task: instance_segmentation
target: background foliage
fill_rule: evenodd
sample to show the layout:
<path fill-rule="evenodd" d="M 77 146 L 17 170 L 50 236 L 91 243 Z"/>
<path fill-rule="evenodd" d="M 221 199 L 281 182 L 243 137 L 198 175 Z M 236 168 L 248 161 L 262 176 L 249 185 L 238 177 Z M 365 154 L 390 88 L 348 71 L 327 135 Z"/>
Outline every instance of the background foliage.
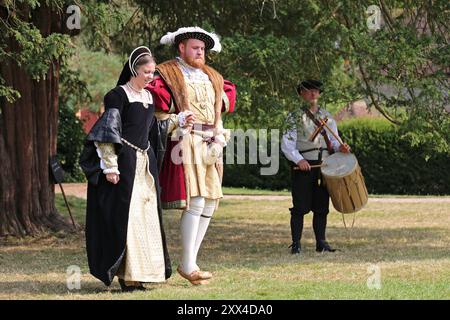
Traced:
<path fill-rule="evenodd" d="M 200 0 L 192 1 L 138 0 L 94 1 L 90 0 L 64 1 L 51 1 L 55 10 L 60 10 L 63 16 L 67 5 L 76 3 L 81 9 L 81 30 L 64 35 L 57 33 L 42 36 L 31 22 L 14 15 L 2 16 L 0 27 L 0 39 L 13 36 L 22 50 L 13 56 L 17 62 L 25 65 L 34 78 L 39 78 L 47 69 L 51 59 L 58 58 L 64 63 L 60 75 L 68 80 L 60 86 L 60 95 L 68 97 L 62 112 L 71 112 L 82 107 L 98 110 L 105 93 L 114 86 L 121 68 L 131 50 L 138 45 L 148 45 L 159 62 L 175 57 L 175 50 L 158 44 L 161 36 L 182 26 L 199 26 L 220 34 L 224 52 L 208 55 L 209 63 L 237 85 L 238 101 L 235 113 L 225 117 L 225 125 L 230 128 L 284 128 L 287 113 L 298 107 L 298 100 L 294 89 L 300 80 L 306 78 L 320 78 L 325 83 L 326 89 L 322 97 L 322 103 L 331 112 L 337 111 L 352 101 L 365 99 L 370 108 L 375 108 L 397 127 L 396 137 L 423 155 L 447 154 L 442 161 L 447 162 L 450 151 L 450 122 L 449 111 L 448 78 L 450 61 L 448 15 L 450 11 L 449 2 L 444 0 L 427 1 L 391 0 L 368 1 L 288 0 L 214 1 Z M 379 7 L 381 16 L 379 31 L 370 29 L 367 23 L 371 15 L 367 10 L 373 3 Z M 20 97 L 20 93 L 7 86 L 0 77 L 0 96 L 11 101 Z M 0 62 L 12 53 L 0 41 Z M 45 1 L 24 1 L 33 9 Z M 6 1 L 1 6 L 16 6 L 14 1 Z M 282 187 L 274 179 L 270 187 Z"/>
<path fill-rule="evenodd" d="M 352 147 L 352 151 L 357 158 L 363 173 L 368 191 L 372 194 L 407 194 L 430 195 L 450 195 L 450 166 L 449 155 L 444 152 L 437 152 L 430 156 L 423 153 L 423 146 L 419 145 L 412 146 L 407 138 L 402 138 L 402 130 L 386 120 L 380 119 L 358 119 L 343 122 L 339 124 L 340 137 Z M 291 188 L 290 171 L 290 162 L 285 159 L 280 150 L 280 165 L 278 174 L 270 176 L 260 176 L 260 170 L 263 165 L 240 165 L 234 164 L 226 165 L 224 172 L 224 186 L 239 187 L 279 190 Z M 248 142 L 246 148 L 246 155 L 248 158 Z"/>
<path fill-rule="evenodd" d="M 322 99 L 332 108 L 341 108 L 353 100 L 366 99 L 370 107 L 377 108 L 391 121 L 408 129 L 412 143 L 434 141 L 428 147 L 449 150 L 449 117 L 443 106 L 448 104 L 448 88 L 449 36 L 447 19 L 450 9 L 448 1 L 337 1 L 315 0 L 305 1 L 293 0 L 275 1 L 257 0 L 247 1 L 231 0 L 226 2 L 201 0 L 193 1 L 135 1 L 79 1 L 85 16 L 80 42 L 90 50 L 128 54 L 136 45 L 149 45 L 159 62 L 174 57 L 174 49 L 159 45 L 161 36 L 182 26 L 198 25 L 221 35 L 224 51 L 218 55 L 210 53 L 209 62 L 239 87 L 239 106 L 237 113 L 227 121 L 234 127 L 253 127 L 282 126 L 287 111 L 295 107 L 296 97 L 294 88 L 301 79 L 314 77 L 322 79 L 328 87 Z M 375 31 L 368 28 L 368 20 L 372 15 L 366 10 L 374 3 L 380 10 L 380 29 Z"/>
<path fill-rule="evenodd" d="M 386 194 L 419 194 L 423 195 L 432 194 L 436 195 L 450 194 L 450 167 L 449 154 L 445 152 L 434 152 L 431 156 L 424 153 L 425 148 L 422 144 L 412 145 L 403 131 L 405 129 L 397 127 L 382 120 L 375 120 L 361 119 L 344 122 L 340 127 L 342 138 L 350 144 L 363 170 L 369 193 Z"/>

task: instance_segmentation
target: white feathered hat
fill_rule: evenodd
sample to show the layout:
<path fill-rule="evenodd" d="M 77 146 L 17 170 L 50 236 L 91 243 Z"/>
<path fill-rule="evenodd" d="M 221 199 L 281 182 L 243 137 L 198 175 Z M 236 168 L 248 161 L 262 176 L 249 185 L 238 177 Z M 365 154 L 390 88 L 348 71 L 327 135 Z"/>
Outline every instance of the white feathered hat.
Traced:
<path fill-rule="evenodd" d="M 176 46 L 183 40 L 188 39 L 197 39 L 203 41 L 205 44 L 205 50 L 211 50 L 216 52 L 220 52 L 222 47 L 220 43 L 219 37 L 214 33 L 210 33 L 199 27 L 183 27 L 174 32 L 169 32 L 161 38 L 160 43 L 164 45 L 170 45 L 172 44 Z"/>

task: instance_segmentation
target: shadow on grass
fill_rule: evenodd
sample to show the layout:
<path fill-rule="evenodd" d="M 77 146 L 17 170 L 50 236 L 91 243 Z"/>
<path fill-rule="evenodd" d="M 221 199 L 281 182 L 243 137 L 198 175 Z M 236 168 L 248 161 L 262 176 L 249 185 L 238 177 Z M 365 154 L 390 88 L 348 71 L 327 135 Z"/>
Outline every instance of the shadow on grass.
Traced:
<path fill-rule="evenodd" d="M 95 281 L 89 282 L 82 282 L 80 289 L 69 290 L 65 282 L 53 281 L 32 281 L 18 281 L 4 282 L 0 281 L 0 293 L 13 296 L 22 294 L 56 295 L 69 295 L 67 294 L 80 295 L 115 294 L 122 294 L 120 287 L 112 285 L 111 287 L 103 286 L 100 282 L 96 283 Z"/>
<path fill-rule="evenodd" d="M 449 232 L 445 225 L 441 227 L 419 227 L 389 228 L 389 220 L 381 220 L 377 227 L 356 227 L 350 230 L 330 224 L 327 230 L 327 237 L 331 245 L 342 250 L 336 253 L 322 254 L 315 252 L 315 243 L 310 218 L 306 219 L 302 242 L 302 253 L 299 257 L 290 255 L 288 247 L 290 243 L 290 232 L 288 216 L 280 216 L 262 203 L 260 208 L 254 208 L 254 212 L 263 211 L 258 213 L 237 212 L 230 202 L 223 201 L 220 206 L 223 211 L 212 221 L 199 255 L 199 265 L 214 271 L 226 268 L 238 270 L 244 268 L 256 270 L 266 267 L 301 265 L 313 265 L 324 262 L 334 264 L 366 263 L 383 262 L 433 260 L 449 259 L 449 251 L 444 243 Z M 49 281 L 46 275 L 54 272 L 59 279 L 65 279 L 67 267 L 71 265 L 80 265 L 83 274 L 87 274 L 88 270 L 83 233 L 65 238 L 50 237 L 10 243 L 2 242 L 0 246 L 0 276 L 6 277 L 10 275 L 15 278 L 12 282 L 0 281 L 0 294 L 16 294 L 25 293 L 57 295 L 75 294 L 80 295 L 121 293 L 116 281 L 109 289 L 100 282 L 93 279 L 82 284 L 81 290 L 68 291 L 65 281 Z M 165 215 L 164 223 L 174 271 L 180 259 L 179 221 L 180 211 L 175 211 Z M 27 276 L 31 280 L 16 281 L 21 275 Z M 275 216 L 264 216 L 268 214 L 275 213 Z M 42 277 L 42 281 L 32 279 Z"/>
<path fill-rule="evenodd" d="M 431 259 L 435 260 L 448 258 L 449 252 L 448 247 L 436 245 L 448 230 L 441 228 L 394 228 L 390 229 L 356 228 L 349 230 L 339 227 L 331 226 L 327 228 L 327 237 L 330 244 L 341 251 L 334 253 L 321 254 L 315 252 L 315 243 L 312 227 L 305 223 L 302 242 L 302 250 L 304 263 L 315 263 L 324 256 L 329 261 L 340 263 L 384 261 L 413 261 Z M 243 223 L 222 219 L 212 222 L 204 241 L 199 256 L 199 260 L 220 265 L 239 265 L 255 267 L 280 263 L 298 263 L 302 258 L 293 261 L 288 248 L 290 241 L 289 225 L 279 224 Z M 26 274 L 53 272 L 65 272 L 69 265 L 78 265 L 87 273 L 87 265 L 84 242 L 84 237 L 72 238 L 71 246 L 67 247 L 67 240 L 62 247 L 57 243 L 50 246 L 39 247 L 39 243 L 34 243 L 32 247 L 12 248 L 6 252 L 0 251 L 0 267 L 3 273 L 19 272 Z M 174 218 L 166 223 L 166 234 L 172 262 L 177 263 L 180 255 L 178 219 Z"/>
<path fill-rule="evenodd" d="M 52 281 L 48 280 L 30 280 L 8 281 L 0 281 L 0 297 L 7 295 L 14 299 L 16 295 L 30 294 L 34 297 L 38 295 L 45 299 L 47 295 L 52 299 L 56 296 L 62 296 L 66 299 L 68 295 L 79 296 L 99 295 L 104 295 L 105 299 L 116 298 L 121 299 L 123 295 L 128 295 L 128 299 L 135 297 L 141 299 L 156 293 L 162 289 L 185 289 L 189 290 L 193 286 L 186 281 L 177 281 L 174 274 L 166 282 L 156 283 L 144 283 L 146 291 L 122 292 L 118 282 L 117 277 L 115 277 L 112 283 L 109 287 L 105 286 L 101 281 L 89 276 L 89 280 L 82 279 L 81 284 L 79 289 L 75 288 L 69 291 L 66 281 L 57 279 Z"/>
<path fill-rule="evenodd" d="M 449 247 L 432 245 L 440 240 L 447 230 L 442 228 L 400 228 L 388 229 L 356 228 L 349 231 L 336 227 L 328 227 L 327 232 L 327 238 L 331 245 L 342 250 L 335 254 L 329 253 L 325 254 L 329 261 L 334 256 L 339 257 L 335 262 L 342 263 L 373 261 L 419 260 L 432 259 L 447 259 L 449 255 Z M 211 226 L 211 232 L 207 236 L 203 250 L 205 255 L 210 256 L 209 260 L 225 264 L 235 264 L 239 261 L 244 261 L 253 264 L 258 263 L 263 264 L 268 263 L 272 265 L 281 256 L 291 257 L 288 247 L 290 243 L 290 233 L 289 226 L 282 225 L 248 224 L 233 224 L 217 223 Z M 302 243 L 303 251 L 314 256 L 321 255 L 315 252 L 315 242 L 312 227 L 305 224 Z"/>

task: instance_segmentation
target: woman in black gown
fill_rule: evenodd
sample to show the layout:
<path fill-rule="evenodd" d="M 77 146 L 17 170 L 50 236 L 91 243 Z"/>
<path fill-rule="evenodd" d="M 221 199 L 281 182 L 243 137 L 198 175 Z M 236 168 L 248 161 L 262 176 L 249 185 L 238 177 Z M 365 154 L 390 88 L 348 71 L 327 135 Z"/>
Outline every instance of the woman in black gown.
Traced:
<path fill-rule="evenodd" d="M 118 276 L 122 291 L 145 290 L 143 283 L 152 282 L 163 282 L 171 276 L 171 266 L 166 244 L 159 198 L 158 169 L 156 153 L 161 136 L 160 126 L 154 115 L 153 97 L 144 87 L 152 80 L 156 65 L 149 49 L 145 47 L 138 47 L 133 51 L 123 69 L 116 87 L 107 93 L 104 98 L 105 112 L 93 127 L 86 140 L 80 163 L 88 179 L 87 211 L 86 220 L 86 246 L 90 273 L 108 286 L 112 283 L 114 276 Z"/>

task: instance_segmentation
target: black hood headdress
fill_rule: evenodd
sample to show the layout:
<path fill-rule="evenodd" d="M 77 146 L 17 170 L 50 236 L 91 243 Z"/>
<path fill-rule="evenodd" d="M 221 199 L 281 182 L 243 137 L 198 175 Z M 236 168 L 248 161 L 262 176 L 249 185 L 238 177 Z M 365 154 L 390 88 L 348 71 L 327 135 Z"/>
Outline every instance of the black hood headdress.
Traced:
<path fill-rule="evenodd" d="M 144 46 L 140 46 L 140 47 L 135 48 L 130 55 L 129 58 L 125 64 L 120 75 L 117 85 L 118 86 L 126 84 L 129 80 L 131 76 L 137 77 L 137 73 L 135 69 L 135 65 L 138 60 L 142 57 L 146 55 L 152 56 L 150 49 Z"/>

